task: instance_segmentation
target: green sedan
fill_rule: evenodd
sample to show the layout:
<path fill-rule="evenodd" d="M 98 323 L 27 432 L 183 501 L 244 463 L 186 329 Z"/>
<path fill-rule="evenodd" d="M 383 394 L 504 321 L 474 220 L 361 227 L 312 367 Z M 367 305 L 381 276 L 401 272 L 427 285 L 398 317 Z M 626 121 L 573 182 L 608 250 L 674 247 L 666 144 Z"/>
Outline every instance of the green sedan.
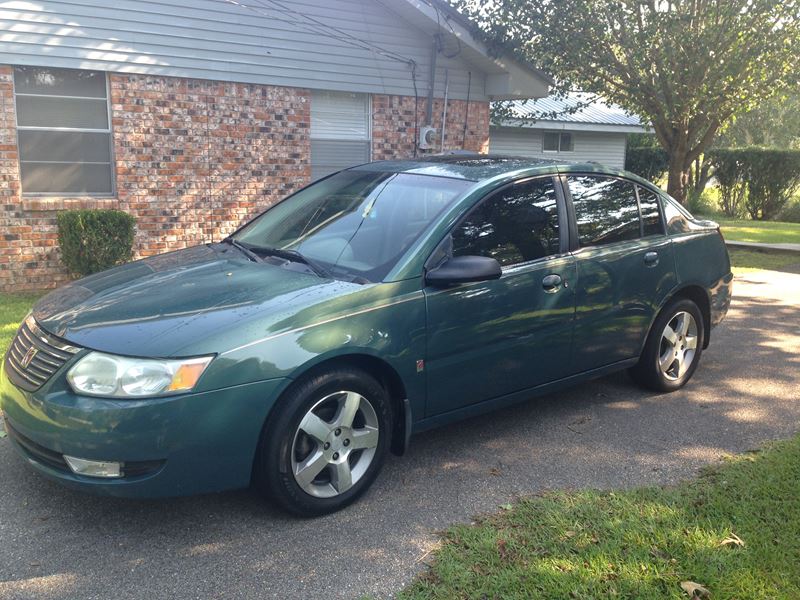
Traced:
<path fill-rule="evenodd" d="M 679 389 L 693 376 L 713 328 L 728 312 L 732 278 L 728 256 L 716 223 L 697 220 L 665 193 L 637 176 L 600 167 L 481 155 L 455 155 L 362 165 L 319 180 L 264 212 L 222 241 L 136 261 L 71 283 L 40 299 L 22 325 L 1 366 L 0 395 L 7 432 L 23 459 L 42 474 L 74 487 L 112 495 L 146 497 L 204 493 L 253 485 L 286 510 L 308 517 L 336 511 L 357 499 L 375 480 L 388 452 L 403 454 L 412 434 L 626 368 L 635 381 L 661 393 Z"/>

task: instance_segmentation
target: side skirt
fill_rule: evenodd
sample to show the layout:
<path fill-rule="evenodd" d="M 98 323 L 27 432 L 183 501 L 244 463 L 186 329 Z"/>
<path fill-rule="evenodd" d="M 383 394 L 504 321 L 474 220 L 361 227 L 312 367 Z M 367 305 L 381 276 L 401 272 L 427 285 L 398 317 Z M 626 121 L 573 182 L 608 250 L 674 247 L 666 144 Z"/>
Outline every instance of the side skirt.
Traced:
<path fill-rule="evenodd" d="M 534 397 L 542 395 L 568 387 L 588 380 L 593 379 L 634 366 L 640 358 L 635 357 L 551 382 L 495 398 L 441 414 L 426 418 L 414 423 L 412 431 L 415 434 L 447 424 L 486 413 L 529 400 Z"/>

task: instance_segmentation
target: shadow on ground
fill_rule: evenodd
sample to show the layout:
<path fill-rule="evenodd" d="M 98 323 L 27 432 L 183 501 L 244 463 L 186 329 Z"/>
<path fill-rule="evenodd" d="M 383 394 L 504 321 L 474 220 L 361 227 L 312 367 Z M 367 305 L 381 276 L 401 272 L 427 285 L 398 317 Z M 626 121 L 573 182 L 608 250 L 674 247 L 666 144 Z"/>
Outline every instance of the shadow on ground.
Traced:
<path fill-rule="evenodd" d="M 407 457 L 390 459 L 372 491 L 361 502 L 339 514 L 315 520 L 295 520 L 274 510 L 249 491 L 163 501 L 134 501 L 88 496 L 61 488 L 32 473 L 13 455 L 7 439 L 0 442 L 0 598 L 235 598 L 296 597 L 355 598 L 367 593 L 387 597 L 417 573 L 436 540 L 436 531 L 479 512 L 492 511 L 515 496 L 556 488 L 610 487 L 668 483 L 695 474 L 697 467 L 797 431 L 800 414 L 800 275 L 754 273 L 736 281 L 734 304 L 724 324 L 713 333 L 712 342 L 691 385 L 676 394 L 658 395 L 638 389 L 623 373 L 415 437 Z"/>

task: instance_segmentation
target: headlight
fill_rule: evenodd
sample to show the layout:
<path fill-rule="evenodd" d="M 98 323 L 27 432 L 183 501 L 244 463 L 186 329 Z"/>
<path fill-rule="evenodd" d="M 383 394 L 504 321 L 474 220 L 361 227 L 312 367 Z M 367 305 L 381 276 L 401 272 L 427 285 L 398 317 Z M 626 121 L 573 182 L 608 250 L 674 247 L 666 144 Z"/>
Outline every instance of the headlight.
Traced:
<path fill-rule="evenodd" d="M 170 395 L 191 390 L 195 385 L 213 357 L 205 357 L 186 359 L 143 359 L 122 357 L 96 352 L 91 352 L 76 363 L 67 373 L 67 380 L 74 391 L 85 395 L 120 398 L 135 398 Z"/>

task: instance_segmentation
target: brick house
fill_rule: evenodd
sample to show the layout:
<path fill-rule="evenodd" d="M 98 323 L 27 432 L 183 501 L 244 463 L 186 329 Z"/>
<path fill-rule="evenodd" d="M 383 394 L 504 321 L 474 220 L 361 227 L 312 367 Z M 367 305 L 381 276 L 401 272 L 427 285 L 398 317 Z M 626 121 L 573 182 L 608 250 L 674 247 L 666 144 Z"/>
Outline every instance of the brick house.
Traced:
<path fill-rule="evenodd" d="M 145 0 L 39 0 L 34 3 L 9 3 L 0 10 L 0 291 L 53 287 L 67 279 L 59 258 L 55 220 L 58 211 L 71 208 L 120 208 L 137 217 L 136 257 L 141 257 L 220 239 L 244 221 L 315 178 L 355 163 L 456 149 L 488 150 L 490 100 L 546 96 L 551 81 L 543 74 L 513 60 L 493 58 L 481 42 L 471 36 L 469 22 L 440 0 L 174 0 L 168 3 Z"/>

